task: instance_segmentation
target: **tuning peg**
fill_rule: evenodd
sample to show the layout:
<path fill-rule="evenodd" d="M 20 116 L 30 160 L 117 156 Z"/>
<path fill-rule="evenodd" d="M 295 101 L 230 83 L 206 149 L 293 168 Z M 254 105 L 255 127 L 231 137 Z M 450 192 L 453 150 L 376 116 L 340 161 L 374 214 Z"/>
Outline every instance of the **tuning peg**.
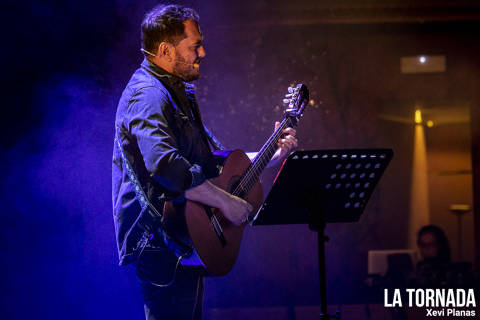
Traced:
<path fill-rule="evenodd" d="M 286 94 L 285 97 L 287 98 L 291 98 L 293 95 L 293 93 L 288 93 L 290 94 Z"/>
<path fill-rule="evenodd" d="M 283 103 L 288 104 L 290 103 L 290 99 L 283 99 Z"/>
<path fill-rule="evenodd" d="M 289 88 L 287 89 L 289 93 L 292 93 L 294 90 L 295 89 L 291 87 L 287 87 Z"/>

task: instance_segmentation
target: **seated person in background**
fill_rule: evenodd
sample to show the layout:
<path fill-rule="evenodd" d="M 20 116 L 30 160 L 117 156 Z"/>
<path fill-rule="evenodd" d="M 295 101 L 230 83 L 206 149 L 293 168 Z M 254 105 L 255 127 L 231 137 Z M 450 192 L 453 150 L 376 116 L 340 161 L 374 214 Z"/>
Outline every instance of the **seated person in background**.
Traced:
<path fill-rule="evenodd" d="M 450 249 L 448 240 L 443 230 L 438 227 L 434 225 L 428 225 L 421 228 L 418 233 L 417 239 L 417 243 L 421 256 L 423 260 L 419 263 L 449 263 L 451 258 L 450 255 Z"/>
<path fill-rule="evenodd" d="M 417 244 L 422 258 L 417 265 L 416 276 L 414 280 L 414 285 L 418 287 L 431 288 L 464 288 L 471 287 L 473 280 L 472 265 L 468 262 L 464 262 L 452 263 L 449 244 L 448 240 L 443 230 L 436 226 L 432 225 L 428 225 L 421 228 L 418 233 Z"/>

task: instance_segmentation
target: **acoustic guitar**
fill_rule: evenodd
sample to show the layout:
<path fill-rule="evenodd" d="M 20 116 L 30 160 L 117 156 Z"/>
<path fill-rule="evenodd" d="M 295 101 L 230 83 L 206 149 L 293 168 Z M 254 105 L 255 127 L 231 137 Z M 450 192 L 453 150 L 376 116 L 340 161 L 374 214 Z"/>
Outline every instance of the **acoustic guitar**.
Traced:
<path fill-rule="evenodd" d="M 233 267 L 239 252 L 243 231 L 249 220 L 238 226 L 229 221 L 219 209 L 210 207 L 194 201 L 187 200 L 185 204 L 180 207 L 170 202 L 166 202 L 164 208 L 164 226 L 167 231 L 177 228 L 176 234 L 182 234 L 178 230 L 186 227 L 188 234 L 184 239 L 193 245 L 193 252 L 182 261 L 182 265 L 202 265 L 211 275 L 220 276 L 227 274 Z M 289 105 L 284 114 L 284 118 L 280 125 L 270 137 L 252 161 L 242 150 L 225 151 L 215 152 L 216 157 L 221 157 L 220 175 L 210 181 L 218 187 L 249 202 L 254 208 L 252 212 L 257 212 L 263 201 L 262 188 L 259 178 L 262 172 L 269 162 L 278 148 L 277 141 L 284 135 L 283 130 L 289 127 L 295 127 L 309 101 L 309 92 L 307 86 L 303 84 L 299 84 L 294 87 L 289 87 L 284 102 Z M 179 214 L 179 210 L 184 211 L 184 214 Z"/>

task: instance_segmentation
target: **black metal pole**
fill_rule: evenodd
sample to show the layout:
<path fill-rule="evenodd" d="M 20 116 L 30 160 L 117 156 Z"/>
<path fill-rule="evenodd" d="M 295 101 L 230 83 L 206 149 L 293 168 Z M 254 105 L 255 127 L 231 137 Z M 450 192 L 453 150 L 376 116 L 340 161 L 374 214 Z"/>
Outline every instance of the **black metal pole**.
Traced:
<path fill-rule="evenodd" d="M 320 307 L 321 311 L 320 315 L 320 319 L 329 319 L 327 311 L 327 296 L 326 273 L 325 248 L 325 242 L 329 239 L 324 235 L 325 225 L 324 223 L 318 228 L 318 247 L 319 269 L 319 274 L 320 296 Z"/>
<path fill-rule="evenodd" d="M 326 223 L 321 222 L 317 230 L 318 236 L 318 243 L 319 273 L 320 299 L 320 310 L 321 308 L 320 317 L 321 320 L 336 319 L 341 319 L 341 315 L 339 310 L 336 311 L 334 315 L 330 315 L 327 311 L 327 289 L 326 270 L 326 266 L 325 243 L 330 240 L 325 234 Z"/>

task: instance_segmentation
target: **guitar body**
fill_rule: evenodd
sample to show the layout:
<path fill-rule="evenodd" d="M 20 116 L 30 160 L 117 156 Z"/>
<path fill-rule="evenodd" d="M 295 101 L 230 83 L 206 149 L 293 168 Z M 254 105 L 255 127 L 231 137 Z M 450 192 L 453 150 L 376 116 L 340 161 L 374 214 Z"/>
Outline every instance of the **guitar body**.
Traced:
<path fill-rule="evenodd" d="M 194 201 L 187 200 L 184 209 L 184 216 L 189 236 L 197 253 L 201 260 L 201 262 L 210 274 L 217 276 L 221 276 L 226 274 L 233 268 L 239 252 L 243 231 L 247 223 L 237 226 L 228 220 L 218 208 L 211 208 L 211 211 L 218 221 L 225 241 L 223 243 L 214 228 L 212 221 L 204 205 Z M 236 186 L 251 164 L 251 162 L 247 155 L 241 150 L 235 150 L 230 152 L 226 155 L 221 173 L 218 177 L 210 180 L 216 186 L 230 193 L 232 193 Z M 253 208 L 252 213 L 256 213 L 261 205 L 263 198 L 261 182 L 257 181 L 246 195 L 241 197 L 251 204 Z M 166 202 L 164 210 L 164 217 L 165 221 L 164 225 L 170 225 L 169 220 L 173 220 L 182 219 L 181 214 L 170 202 Z"/>
<path fill-rule="evenodd" d="M 233 268 L 239 252 L 243 231 L 247 223 L 237 226 L 229 221 L 219 209 L 209 207 L 197 202 L 187 200 L 185 204 L 174 204 L 170 202 L 165 202 L 163 217 L 163 227 L 169 237 L 173 238 L 182 243 L 183 250 L 176 255 L 183 256 L 187 252 L 191 252 L 191 245 L 196 249 L 182 260 L 183 265 L 203 265 L 210 274 L 217 276 L 225 275 Z M 215 153 L 217 157 L 222 155 L 223 165 L 220 175 L 210 181 L 218 187 L 245 200 L 253 206 L 252 214 L 256 214 L 263 200 L 262 187 L 259 178 L 262 171 L 271 159 L 278 147 L 277 143 L 282 136 L 285 128 L 295 126 L 302 115 L 303 111 L 309 100 L 308 88 L 303 84 L 298 84 L 294 87 L 289 87 L 287 97 L 283 101 L 289 105 L 284 114 L 284 119 L 258 153 L 252 163 L 246 154 L 240 150 L 235 150 L 230 152 L 222 151 Z M 238 189 L 239 184 L 242 188 Z"/>

